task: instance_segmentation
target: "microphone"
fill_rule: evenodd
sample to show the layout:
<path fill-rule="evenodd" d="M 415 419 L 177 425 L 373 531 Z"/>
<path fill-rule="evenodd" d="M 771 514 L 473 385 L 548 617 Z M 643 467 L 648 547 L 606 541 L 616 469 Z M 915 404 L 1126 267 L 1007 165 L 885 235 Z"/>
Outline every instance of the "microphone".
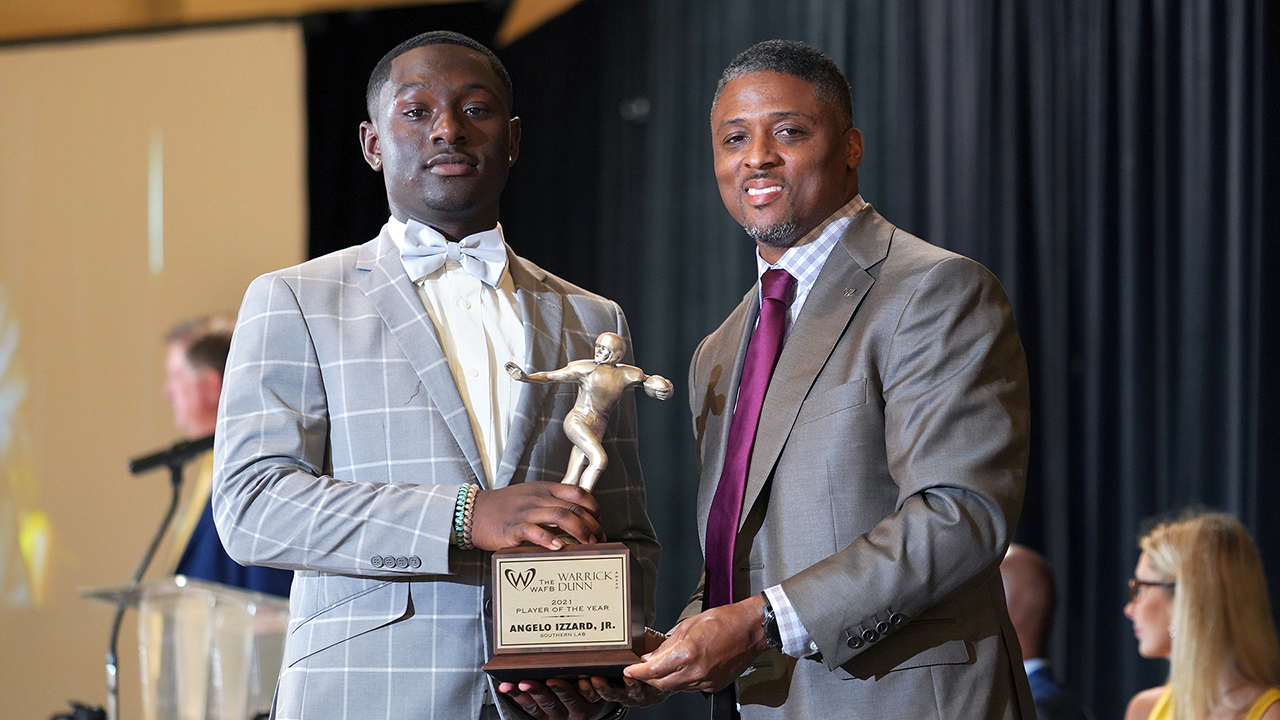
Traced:
<path fill-rule="evenodd" d="M 203 438 L 181 441 L 168 448 L 140 457 L 133 459 L 129 462 L 129 469 L 132 474 L 137 475 L 161 466 L 178 467 L 184 464 L 193 457 L 211 449 L 214 444 L 214 436 L 210 435 Z"/>
<path fill-rule="evenodd" d="M 160 466 L 167 466 L 170 471 L 171 495 L 167 510 L 156 534 L 152 540 L 131 580 L 131 591 L 137 588 L 156 552 L 161 540 L 171 523 L 178 505 L 182 478 L 182 466 L 195 456 L 212 448 L 214 444 L 214 435 L 193 440 L 183 440 L 165 449 L 129 461 L 129 469 L 132 474 L 137 475 Z M 128 606 L 128 600 L 123 596 L 118 603 L 111 630 L 106 661 L 107 685 L 107 712 L 102 715 L 110 720 L 116 720 L 118 716 L 118 656 L 117 651 L 120 629 L 124 613 Z M 81 716 L 78 707 L 74 716 Z"/>

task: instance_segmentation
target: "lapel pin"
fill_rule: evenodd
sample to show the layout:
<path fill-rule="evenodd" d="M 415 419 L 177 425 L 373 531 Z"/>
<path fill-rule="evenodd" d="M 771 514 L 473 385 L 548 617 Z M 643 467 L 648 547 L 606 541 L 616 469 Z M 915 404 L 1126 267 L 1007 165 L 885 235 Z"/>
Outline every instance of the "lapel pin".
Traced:
<path fill-rule="evenodd" d="M 851 297 L 855 295 L 858 289 L 851 287 L 847 287 L 849 288 L 844 289 L 843 294 L 846 297 Z"/>

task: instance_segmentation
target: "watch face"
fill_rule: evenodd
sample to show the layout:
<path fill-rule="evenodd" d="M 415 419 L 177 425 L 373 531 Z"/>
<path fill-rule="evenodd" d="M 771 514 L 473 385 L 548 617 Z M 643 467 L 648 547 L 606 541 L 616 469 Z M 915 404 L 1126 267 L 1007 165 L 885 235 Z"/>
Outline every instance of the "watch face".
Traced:
<path fill-rule="evenodd" d="M 782 643 L 779 629 L 775 613 L 766 598 L 764 609 L 764 618 L 762 622 L 765 638 L 767 643 L 776 650 L 782 651 Z"/>

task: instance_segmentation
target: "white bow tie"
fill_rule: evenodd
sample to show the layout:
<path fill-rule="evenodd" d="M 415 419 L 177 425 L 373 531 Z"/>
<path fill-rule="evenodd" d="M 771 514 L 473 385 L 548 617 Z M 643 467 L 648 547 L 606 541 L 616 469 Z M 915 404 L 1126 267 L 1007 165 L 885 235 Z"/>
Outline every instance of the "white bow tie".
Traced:
<path fill-rule="evenodd" d="M 405 226 L 405 244 L 401 251 L 402 263 L 410 279 L 416 282 L 437 271 L 449 258 L 457 261 L 465 271 L 492 287 L 496 287 L 506 266 L 507 257 L 501 234 L 496 228 L 465 237 L 459 242 L 448 241 L 437 231 L 410 218 Z"/>

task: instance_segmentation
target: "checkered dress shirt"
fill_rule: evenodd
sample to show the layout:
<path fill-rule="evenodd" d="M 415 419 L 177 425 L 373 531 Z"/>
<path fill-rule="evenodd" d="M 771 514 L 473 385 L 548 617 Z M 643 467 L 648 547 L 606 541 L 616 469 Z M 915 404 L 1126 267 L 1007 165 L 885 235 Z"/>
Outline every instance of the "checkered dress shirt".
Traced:
<path fill-rule="evenodd" d="M 795 277 L 794 297 L 789 306 L 786 328 L 788 334 L 795 322 L 828 257 L 856 214 L 866 205 L 859 194 L 852 199 L 786 251 L 777 263 L 769 264 L 757 253 L 757 266 L 759 275 L 772 268 L 782 268 Z M 765 594 L 776 616 L 785 654 L 795 657 L 805 657 L 816 653 L 818 649 L 779 584 L 765 589 Z"/>

